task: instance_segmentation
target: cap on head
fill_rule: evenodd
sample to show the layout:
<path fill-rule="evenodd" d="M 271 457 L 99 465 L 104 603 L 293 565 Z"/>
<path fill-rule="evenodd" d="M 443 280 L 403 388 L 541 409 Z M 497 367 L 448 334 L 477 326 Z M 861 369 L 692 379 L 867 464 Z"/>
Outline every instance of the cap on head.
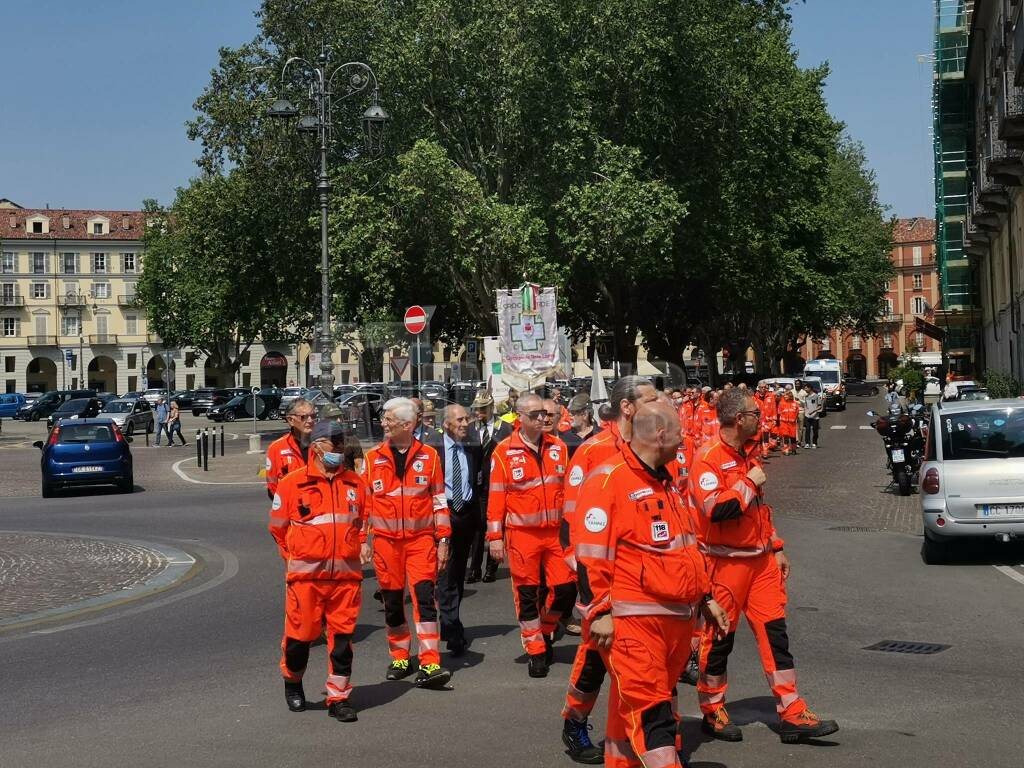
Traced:
<path fill-rule="evenodd" d="M 321 420 L 314 425 L 311 436 L 311 441 L 314 442 L 325 439 L 334 442 L 341 441 L 344 437 L 344 430 L 341 425 L 333 421 Z"/>
<path fill-rule="evenodd" d="M 422 406 L 421 411 L 423 415 L 433 415 L 435 412 L 435 406 L 433 402 L 428 399 L 422 400 Z"/>
<path fill-rule="evenodd" d="M 477 393 L 470 407 L 474 409 L 488 408 L 494 406 L 494 400 L 490 393 L 483 391 Z"/>
<path fill-rule="evenodd" d="M 331 419 L 340 417 L 344 415 L 344 411 L 335 403 L 330 403 L 325 406 L 321 412 L 320 419 Z"/>
<path fill-rule="evenodd" d="M 588 394 L 582 393 L 574 396 L 569 402 L 567 409 L 570 413 L 577 413 L 585 411 L 592 407 L 592 402 Z"/>

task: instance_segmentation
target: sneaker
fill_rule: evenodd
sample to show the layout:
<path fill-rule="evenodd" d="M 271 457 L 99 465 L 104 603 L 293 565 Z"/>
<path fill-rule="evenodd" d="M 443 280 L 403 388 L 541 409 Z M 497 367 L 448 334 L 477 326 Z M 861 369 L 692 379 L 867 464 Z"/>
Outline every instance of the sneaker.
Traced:
<path fill-rule="evenodd" d="M 413 672 L 408 659 L 398 659 L 391 662 L 386 673 L 386 679 L 391 681 L 403 679 L 408 676 Z"/>
<path fill-rule="evenodd" d="M 730 720 L 725 708 L 721 707 L 711 714 L 705 714 L 701 724 L 701 731 L 717 739 L 730 742 L 738 742 L 743 740 L 742 731 L 734 724 Z"/>
<path fill-rule="evenodd" d="M 817 449 L 819 447 L 818 444 L 815 443 L 811 445 L 812 450 L 813 449 Z"/>
<path fill-rule="evenodd" d="M 565 634 L 572 636 L 580 636 L 582 631 L 581 625 L 573 621 L 570 622 L 565 624 Z"/>
<path fill-rule="evenodd" d="M 301 681 L 296 683 L 285 681 L 285 695 L 287 704 L 290 711 L 295 712 L 300 712 L 306 710 L 306 701 L 303 686 Z"/>
<path fill-rule="evenodd" d="M 542 678 L 547 677 L 549 666 L 546 660 L 546 653 L 543 653 L 529 656 L 528 673 L 531 678 Z"/>
<path fill-rule="evenodd" d="M 418 675 L 415 683 L 417 687 L 424 688 L 442 688 L 451 678 L 451 672 L 437 664 L 420 665 Z"/>
<path fill-rule="evenodd" d="M 699 667 L 698 658 L 696 653 L 692 653 L 685 668 L 680 676 L 679 681 L 687 685 L 696 686 L 699 675 Z"/>
<path fill-rule="evenodd" d="M 822 720 L 809 709 L 805 710 L 792 717 L 781 720 L 778 733 L 782 743 L 789 744 L 796 743 L 803 739 L 812 738 L 818 738 L 829 735 L 838 731 L 839 727 L 835 720 Z"/>
<path fill-rule="evenodd" d="M 328 708 L 328 715 L 336 719 L 340 722 L 356 722 L 358 719 L 356 710 L 345 701 L 331 703 Z"/>
<path fill-rule="evenodd" d="M 604 760 L 603 750 L 593 744 L 589 736 L 589 731 L 592 727 L 586 720 L 580 721 L 565 718 L 562 736 L 562 740 L 567 748 L 569 757 L 575 762 L 585 764 L 603 764 Z"/>

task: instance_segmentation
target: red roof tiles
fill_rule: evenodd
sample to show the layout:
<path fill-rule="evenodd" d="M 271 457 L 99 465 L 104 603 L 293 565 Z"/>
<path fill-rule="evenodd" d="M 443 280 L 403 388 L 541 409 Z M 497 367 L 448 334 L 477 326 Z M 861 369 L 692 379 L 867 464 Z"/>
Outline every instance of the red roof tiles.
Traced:
<path fill-rule="evenodd" d="M 0 239 L 50 240 L 55 239 L 108 240 L 142 240 L 145 230 L 145 214 L 139 211 L 43 209 L 5 208 L 0 211 Z M 108 218 L 109 233 L 95 236 L 88 225 L 89 220 L 96 217 Z M 36 233 L 26 226 L 27 221 L 40 216 L 47 217 L 49 221 L 49 233 Z"/>
<path fill-rule="evenodd" d="M 905 219 L 897 219 L 893 235 L 895 243 L 906 243 L 934 241 L 935 237 L 935 220 L 923 217 L 916 217 Z"/>

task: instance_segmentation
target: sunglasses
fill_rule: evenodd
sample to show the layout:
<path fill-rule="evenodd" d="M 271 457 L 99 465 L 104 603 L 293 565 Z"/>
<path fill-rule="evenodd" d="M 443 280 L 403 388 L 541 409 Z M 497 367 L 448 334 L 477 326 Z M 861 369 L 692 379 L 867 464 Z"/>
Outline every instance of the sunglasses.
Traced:
<path fill-rule="evenodd" d="M 295 414 L 290 414 L 288 418 L 295 418 L 301 420 L 316 420 L 316 414 Z"/>
<path fill-rule="evenodd" d="M 546 410 L 539 410 L 521 414 L 521 416 L 537 421 L 545 419 L 551 417 Z"/>

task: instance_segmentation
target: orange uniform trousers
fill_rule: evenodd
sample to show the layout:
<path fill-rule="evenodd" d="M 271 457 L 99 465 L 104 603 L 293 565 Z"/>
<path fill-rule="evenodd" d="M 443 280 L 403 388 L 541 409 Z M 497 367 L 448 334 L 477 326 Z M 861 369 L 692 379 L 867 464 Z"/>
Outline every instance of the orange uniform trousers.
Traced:
<path fill-rule="evenodd" d="M 772 552 L 749 558 L 708 558 L 714 598 L 728 614 L 732 630 L 724 639 L 715 639 L 713 627 L 707 626 L 701 639 L 700 674 L 697 687 L 700 707 L 705 714 L 710 714 L 724 706 L 727 688 L 727 661 L 733 647 L 735 628 L 742 612 L 754 634 L 762 666 L 770 687 L 776 699 L 777 711 L 782 718 L 798 715 L 806 709 L 806 704 L 797 692 L 795 668 L 789 645 L 785 616 L 787 598 L 784 579 Z"/>
<path fill-rule="evenodd" d="M 544 654 L 546 650 L 544 636 L 553 634 L 561 617 L 572 609 L 576 594 L 574 575 L 564 560 L 565 551 L 559 542 L 559 529 L 555 527 L 506 528 L 505 544 L 518 620 L 520 625 L 523 648 L 530 655 Z M 541 577 L 543 573 L 545 588 L 543 601 L 541 597 Z"/>
<path fill-rule="evenodd" d="M 361 580 L 298 580 L 286 584 L 286 601 L 285 624 L 280 665 L 284 679 L 289 682 L 301 682 L 308 661 L 310 644 L 321 635 L 323 622 L 326 620 L 329 667 L 326 685 L 328 704 L 347 700 L 352 690 L 350 682 L 353 656 L 352 639 L 361 603 Z"/>
<path fill-rule="evenodd" d="M 612 680 L 609 696 L 605 743 L 604 765 L 610 768 L 663 768 L 681 765 L 677 754 L 681 746 L 678 734 L 678 714 L 676 702 L 676 685 L 689 656 L 694 620 L 672 616 L 622 616 L 614 618 L 614 635 L 611 649 L 600 652 Z"/>
<path fill-rule="evenodd" d="M 386 631 L 391 658 L 395 660 L 409 660 L 411 647 L 411 634 L 406 618 L 404 604 L 405 589 L 407 582 L 412 598 L 415 627 L 418 642 L 418 661 L 421 666 L 440 663 L 438 611 L 435 592 L 437 572 L 437 548 L 432 532 L 410 538 L 395 539 L 375 535 L 373 542 L 373 562 L 384 605 Z"/>

